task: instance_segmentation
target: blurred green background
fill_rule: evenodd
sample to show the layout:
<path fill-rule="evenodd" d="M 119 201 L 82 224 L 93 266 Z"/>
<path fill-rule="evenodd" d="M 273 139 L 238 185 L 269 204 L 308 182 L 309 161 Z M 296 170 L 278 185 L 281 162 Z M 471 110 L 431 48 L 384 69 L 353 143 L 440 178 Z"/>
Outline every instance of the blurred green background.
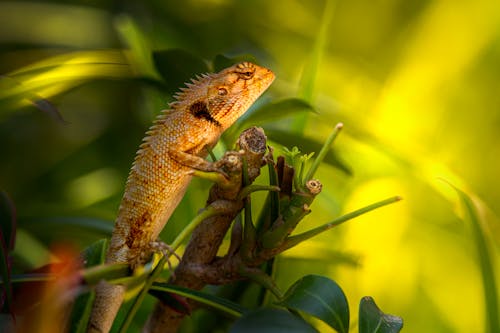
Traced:
<path fill-rule="evenodd" d="M 456 193 L 443 179 L 466 191 L 476 202 L 494 265 L 499 263 L 500 163 L 500 2 L 495 0 L 427 1 L 383 0 L 373 1 L 218 0 L 158 1 L 76 1 L 0 2 L 0 188 L 8 193 L 16 205 L 19 220 L 15 258 L 18 271 L 47 263 L 51 244 L 65 242 L 80 249 L 109 234 L 134 154 L 153 117 L 171 101 L 171 86 L 157 84 L 160 78 L 153 65 L 151 51 L 182 49 L 210 63 L 217 55 L 234 56 L 249 54 L 276 73 L 277 79 L 260 103 L 298 96 L 313 104 L 318 114 L 294 115 L 266 125 L 267 130 L 285 130 L 300 149 L 303 136 L 321 143 L 338 121 L 346 125 L 334 148 L 351 173 L 326 165 L 317 173 L 325 188 L 312 207 L 314 212 L 298 227 L 303 231 L 367 204 L 398 194 L 405 200 L 357 219 L 306 243 L 278 258 L 278 281 L 284 289 L 304 274 L 325 274 L 337 281 L 347 294 L 356 323 L 357 305 L 363 295 L 372 295 L 383 310 L 405 318 L 405 332 L 482 332 L 485 325 L 485 304 L 479 259 L 469 223 L 463 216 Z M 167 243 L 203 205 L 209 184 L 196 180 L 162 235 Z M 270 141 L 282 140 L 269 134 Z"/>

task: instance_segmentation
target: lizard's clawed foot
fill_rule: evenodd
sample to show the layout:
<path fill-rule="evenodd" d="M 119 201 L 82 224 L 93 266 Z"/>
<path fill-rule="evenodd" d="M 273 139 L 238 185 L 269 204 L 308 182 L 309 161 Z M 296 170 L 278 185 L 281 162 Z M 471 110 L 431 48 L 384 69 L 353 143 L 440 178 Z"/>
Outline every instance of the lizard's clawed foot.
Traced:
<path fill-rule="evenodd" d="M 158 252 L 162 253 L 162 255 L 168 258 L 172 255 L 179 261 L 181 261 L 181 257 L 176 253 L 172 247 L 160 240 L 156 240 L 158 241 L 153 241 L 149 244 L 152 252 Z M 167 261 L 167 263 L 170 271 L 174 274 L 174 272 L 173 268 L 169 259 Z"/>
<path fill-rule="evenodd" d="M 175 253 L 172 247 L 160 240 L 151 241 L 146 248 L 143 249 L 138 256 L 133 257 L 135 258 L 130 258 L 130 265 L 133 270 L 143 265 L 149 261 L 151 257 L 152 253 L 160 253 L 164 256 L 168 258 L 172 255 L 176 257 L 180 261 L 181 259 L 179 255 Z M 173 268 L 169 259 L 167 262 L 169 268 L 173 273 Z"/>

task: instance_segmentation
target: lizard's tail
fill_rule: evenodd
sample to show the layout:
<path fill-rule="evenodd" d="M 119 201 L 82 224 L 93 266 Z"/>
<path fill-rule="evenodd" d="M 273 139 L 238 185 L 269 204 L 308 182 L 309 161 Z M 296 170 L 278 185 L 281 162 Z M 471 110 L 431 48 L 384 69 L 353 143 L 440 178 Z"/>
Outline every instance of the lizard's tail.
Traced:
<path fill-rule="evenodd" d="M 87 331 L 89 333 L 105 333 L 109 332 L 118 311 L 122 303 L 125 292 L 125 287 L 120 285 L 114 285 L 101 280 L 96 287 L 96 295 Z"/>

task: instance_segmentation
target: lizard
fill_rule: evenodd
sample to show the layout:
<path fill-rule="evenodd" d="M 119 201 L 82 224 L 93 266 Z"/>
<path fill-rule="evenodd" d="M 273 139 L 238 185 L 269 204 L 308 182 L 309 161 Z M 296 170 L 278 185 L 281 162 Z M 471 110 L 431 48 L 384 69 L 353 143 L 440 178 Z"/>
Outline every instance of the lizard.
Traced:
<path fill-rule="evenodd" d="M 105 259 L 105 263 L 124 263 L 133 267 L 143 264 L 149 255 L 159 247 L 157 240 L 161 231 L 184 195 L 191 178 L 193 169 L 200 169 L 210 171 L 210 162 L 205 160 L 209 149 L 215 145 L 221 134 L 239 118 L 273 82 L 275 75 L 271 70 L 249 62 L 242 62 L 215 73 L 199 75 L 174 95 L 174 101 L 169 104 L 169 109 L 162 111 L 148 131 L 137 152 L 128 177 Z M 114 319 L 123 300 L 125 289 L 124 285 L 114 285 L 102 280 L 96 286 L 96 295 L 88 327 L 88 332 L 109 332 Z"/>

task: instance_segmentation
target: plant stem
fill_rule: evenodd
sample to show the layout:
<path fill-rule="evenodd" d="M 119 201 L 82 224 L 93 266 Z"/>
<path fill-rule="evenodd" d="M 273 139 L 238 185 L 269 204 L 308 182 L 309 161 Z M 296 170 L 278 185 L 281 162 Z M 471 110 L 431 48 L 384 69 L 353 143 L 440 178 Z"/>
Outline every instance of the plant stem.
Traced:
<path fill-rule="evenodd" d="M 323 145 L 317 157 L 315 158 L 313 163 L 311 167 L 308 171 L 304 180 L 304 182 L 308 182 L 307 181 L 312 179 L 319 166 L 325 157 L 329 150 L 331 145 L 335 139 L 338 135 L 340 131 L 343 127 L 343 123 L 338 123 L 328 138 Z"/>
<path fill-rule="evenodd" d="M 302 242 L 345 222 L 359 216 L 376 209 L 402 200 L 402 197 L 396 196 L 378 202 L 367 206 L 357 210 L 344 215 L 330 222 L 308 231 L 294 236 L 289 237 L 285 242 L 283 247 L 283 251 L 295 246 Z"/>

